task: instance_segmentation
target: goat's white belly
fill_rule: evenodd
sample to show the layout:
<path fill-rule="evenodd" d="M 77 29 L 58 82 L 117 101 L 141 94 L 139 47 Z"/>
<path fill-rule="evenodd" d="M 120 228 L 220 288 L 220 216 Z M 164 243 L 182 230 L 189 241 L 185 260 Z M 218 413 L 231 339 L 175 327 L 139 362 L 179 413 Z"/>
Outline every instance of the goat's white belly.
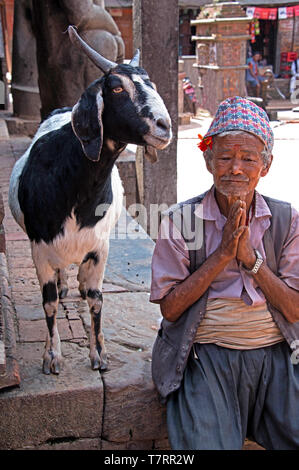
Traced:
<path fill-rule="evenodd" d="M 50 243 L 46 243 L 42 241 L 38 243 L 33 242 L 32 245 L 33 252 L 39 264 L 48 264 L 54 269 L 61 269 L 65 268 L 71 264 L 80 264 L 87 253 L 93 251 L 99 253 L 108 249 L 110 230 L 107 230 L 107 221 L 105 216 L 95 227 L 88 227 L 80 229 L 73 214 L 66 221 L 63 234 L 59 235 Z"/>
<path fill-rule="evenodd" d="M 99 252 L 104 249 L 109 241 L 109 234 L 110 230 L 107 230 L 107 220 L 103 219 L 93 228 L 88 228 L 90 227 L 80 229 L 76 222 L 75 216 L 67 219 L 64 229 L 64 234 L 55 238 L 52 244 L 47 245 L 50 249 L 49 257 L 50 263 L 56 265 L 55 267 L 61 267 L 66 266 L 72 263 L 80 264 L 87 253 L 93 251 Z"/>

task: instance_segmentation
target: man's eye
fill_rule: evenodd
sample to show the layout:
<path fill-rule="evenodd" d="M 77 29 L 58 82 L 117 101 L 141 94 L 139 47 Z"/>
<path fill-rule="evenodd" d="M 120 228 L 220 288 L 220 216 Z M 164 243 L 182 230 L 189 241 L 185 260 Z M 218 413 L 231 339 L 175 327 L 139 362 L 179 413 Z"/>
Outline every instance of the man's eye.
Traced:
<path fill-rule="evenodd" d="M 122 92 L 124 90 L 123 87 L 120 86 L 118 87 L 113 88 L 113 92 L 117 94 Z"/>

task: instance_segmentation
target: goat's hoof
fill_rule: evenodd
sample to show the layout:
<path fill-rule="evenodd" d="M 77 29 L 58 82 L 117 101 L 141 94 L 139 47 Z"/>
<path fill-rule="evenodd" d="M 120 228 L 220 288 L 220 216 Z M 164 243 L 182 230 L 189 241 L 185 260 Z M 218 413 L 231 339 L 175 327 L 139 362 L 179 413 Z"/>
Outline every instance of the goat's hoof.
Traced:
<path fill-rule="evenodd" d="M 87 296 L 87 293 L 85 289 L 81 289 L 83 290 L 79 290 L 80 294 L 82 298 L 82 299 L 86 300 Z"/>
<path fill-rule="evenodd" d="M 98 370 L 103 371 L 107 370 L 108 365 L 107 364 L 107 360 L 100 359 L 96 357 L 97 358 L 91 358 L 91 369 L 94 370 Z"/>
<path fill-rule="evenodd" d="M 67 295 L 68 291 L 68 289 L 66 286 L 65 288 L 61 288 L 61 290 L 59 290 L 59 297 L 60 299 L 64 299 Z"/>
<path fill-rule="evenodd" d="M 47 375 L 51 375 L 49 374 L 52 373 L 56 375 L 59 375 L 60 371 L 60 356 L 54 356 L 53 351 L 49 353 L 45 354 L 43 361 L 43 373 Z"/>
<path fill-rule="evenodd" d="M 99 370 L 100 368 L 100 361 L 97 359 L 91 359 L 91 366 L 92 370 Z"/>
<path fill-rule="evenodd" d="M 108 366 L 107 362 L 102 361 L 100 366 L 100 370 L 102 371 L 106 371 L 108 367 Z"/>

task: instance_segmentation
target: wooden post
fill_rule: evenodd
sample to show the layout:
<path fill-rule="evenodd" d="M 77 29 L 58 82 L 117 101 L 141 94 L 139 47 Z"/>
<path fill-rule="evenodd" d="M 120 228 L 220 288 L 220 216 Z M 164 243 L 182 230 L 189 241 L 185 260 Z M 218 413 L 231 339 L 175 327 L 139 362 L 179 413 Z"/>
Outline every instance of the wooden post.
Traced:
<path fill-rule="evenodd" d="M 149 0 L 133 0 L 133 17 L 134 49 L 139 48 L 141 52 L 141 66 L 147 70 L 151 79 L 156 85 L 159 92 L 163 99 L 172 119 L 173 135 L 173 140 L 167 149 L 158 152 L 158 162 L 154 164 L 149 163 L 144 157 L 144 150 L 138 149 L 136 157 L 136 166 L 137 184 L 139 196 L 139 202 L 145 206 L 147 213 L 147 227 L 143 227 L 151 236 L 150 225 L 150 204 L 169 206 L 177 202 L 177 139 L 178 117 L 178 43 L 179 9 L 177 0 L 160 0 L 156 3 Z"/>

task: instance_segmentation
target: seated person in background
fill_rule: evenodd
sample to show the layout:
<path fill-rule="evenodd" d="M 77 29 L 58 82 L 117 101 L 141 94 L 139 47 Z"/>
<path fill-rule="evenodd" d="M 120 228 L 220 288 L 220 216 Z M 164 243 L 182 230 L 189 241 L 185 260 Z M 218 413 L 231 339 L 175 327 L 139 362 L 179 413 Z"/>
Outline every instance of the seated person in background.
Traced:
<path fill-rule="evenodd" d="M 264 81 L 264 77 L 263 77 L 259 75 L 258 64 L 262 57 L 260 53 L 256 51 L 257 52 L 254 52 L 252 57 L 247 60 L 247 64 L 249 67 L 246 71 L 246 85 L 248 90 L 247 91 L 249 95 L 251 95 L 252 91 L 254 96 L 259 97 L 261 96 L 261 82 Z"/>
<path fill-rule="evenodd" d="M 216 450 L 241 449 L 247 435 L 266 449 L 299 449 L 299 214 L 290 204 L 261 195 L 255 189 L 261 177 L 266 176 L 272 163 L 273 133 L 266 113 L 251 101 L 234 96 L 221 103 L 209 130 L 199 146 L 203 152 L 208 171 L 213 175 L 214 185 L 204 194 L 170 208 L 162 221 L 152 260 L 152 281 L 150 301 L 159 303 L 163 319 L 153 348 L 152 367 L 153 380 L 160 394 L 167 402 L 167 420 L 169 441 L 173 449 Z"/>
<path fill-rule="evenodd" d="M 294 89 L 299 88 L 299 63 L 299 59 L 296 59 L 296 60 L 292 62 L 291 68 L 291 72 L 292 76 L 290 80 L 290 94 L 291 94 L 296 90 Z M 297 85 L 298 85 L 296 88 L 296 81 L 298 81 Z"/>

